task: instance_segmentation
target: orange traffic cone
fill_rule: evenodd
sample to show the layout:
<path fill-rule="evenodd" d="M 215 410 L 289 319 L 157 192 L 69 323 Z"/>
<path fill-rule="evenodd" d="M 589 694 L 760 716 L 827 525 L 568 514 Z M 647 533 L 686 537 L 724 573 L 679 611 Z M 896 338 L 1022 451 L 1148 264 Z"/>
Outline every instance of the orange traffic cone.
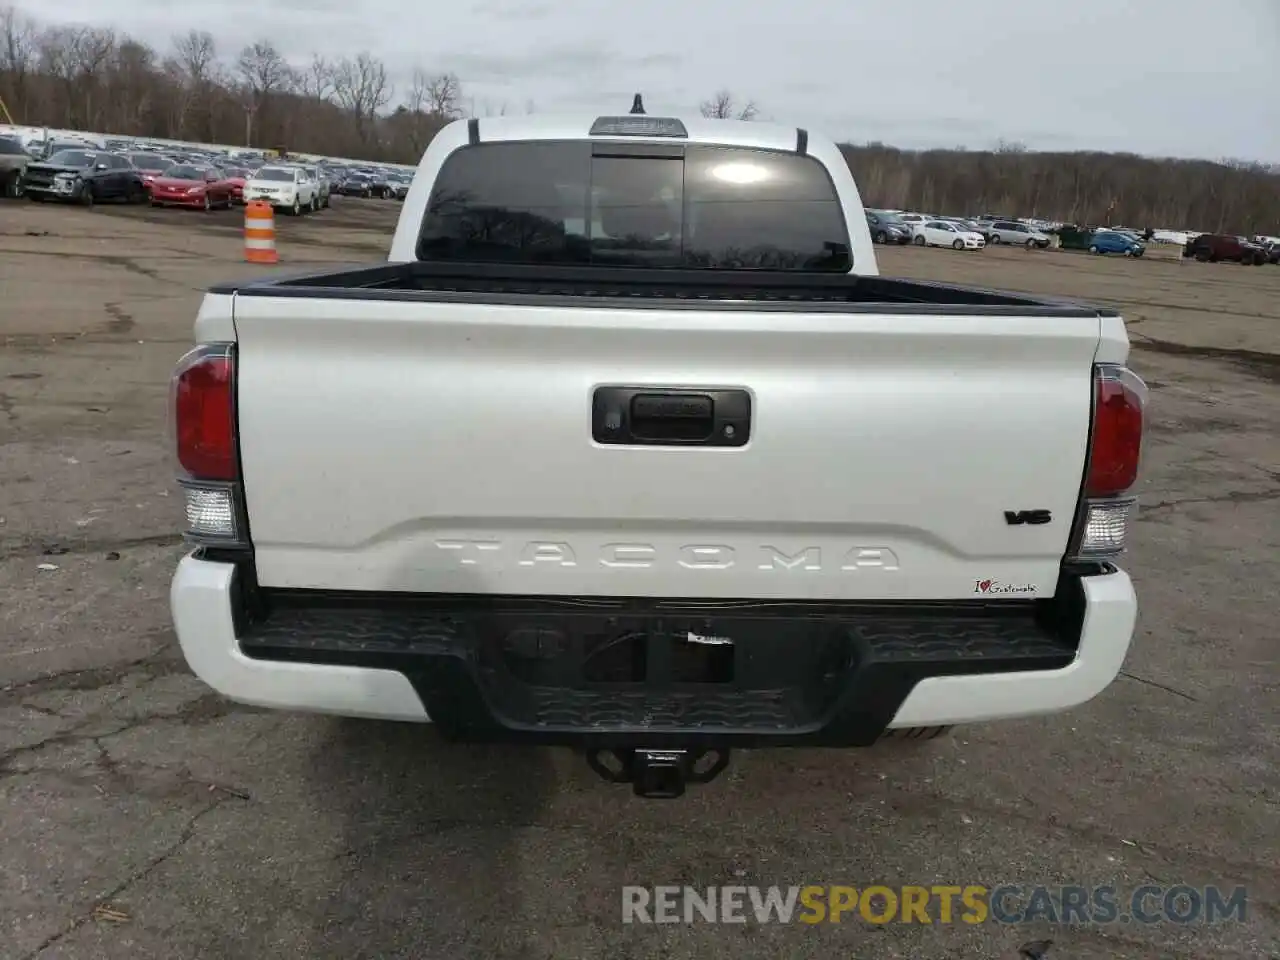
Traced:
<path fill-rule="evenodd" d="M 273 208 L 270 204 L 257 200 L 247 203 L 245 209 L 245 225 L 244 229 L 245 257 L 246 262 L 264 264 L 277 264 L 279 260 L 276 248 Z"/>

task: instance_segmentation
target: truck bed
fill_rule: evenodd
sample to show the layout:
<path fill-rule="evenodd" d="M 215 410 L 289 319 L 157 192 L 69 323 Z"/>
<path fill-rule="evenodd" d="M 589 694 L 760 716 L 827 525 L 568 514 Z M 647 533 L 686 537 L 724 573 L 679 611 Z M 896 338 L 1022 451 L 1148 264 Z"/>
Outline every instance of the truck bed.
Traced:
<path fill-rule="evenodd" d="M 698 270 L 579 267 L 554 265 L 434 263 L 418 261 L 353 267 L 218 285 L 209 292 L 252 297 L 271 297 L 444 302 L 555 306 L 566 301 L 673 309 L 772 309 L 809 312 L 882 312 L 887 309 L 912 315 L 1023 316 L 1096 318 L 1110 313 L 1070 301 L 937 283 L 876 276 L 804 274 L 765 271 L 729 273 Z"/>

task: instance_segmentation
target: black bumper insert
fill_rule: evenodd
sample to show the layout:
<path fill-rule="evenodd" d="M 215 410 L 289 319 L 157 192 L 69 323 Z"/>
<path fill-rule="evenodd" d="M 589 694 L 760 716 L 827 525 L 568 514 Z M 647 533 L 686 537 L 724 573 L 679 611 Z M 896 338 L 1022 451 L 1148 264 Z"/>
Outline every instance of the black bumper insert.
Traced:
<path fill-rule="evenodd" d="M 257 593 L 254 616 L 242 618 L 241 648 L 251 658 L 397 669 L 410 680 L 442 734 L 461 740 L 503 740 L 614 748 L 714 748 L 797 745 L 855 746 L 876 741 L 919 679 L 937 676 L 1061 668 L 1072 661 L 1079 632 L 1069 587 L 1052 602 L 882 604 L 452 596 L 338 595 L 283 591 Z"/>

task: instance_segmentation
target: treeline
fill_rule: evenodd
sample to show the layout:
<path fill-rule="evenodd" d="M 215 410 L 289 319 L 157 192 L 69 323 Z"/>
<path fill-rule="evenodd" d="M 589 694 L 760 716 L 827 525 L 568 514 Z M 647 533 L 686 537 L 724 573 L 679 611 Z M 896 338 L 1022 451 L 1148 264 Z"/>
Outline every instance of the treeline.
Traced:
<path fill-rule="evenodd" d="M 17 123 L 124 135 L 267 147 L 283 146 L 301 152 L 413 163 L 442 125 L 462 115 L 506 113 L 507 104 L 474 104 L 456 75 L 417 68 L 398 91 L 384 63 L 367 51 L 332 61 L 316 55 L 304 64 L 291 62 L 267 39 L 236 50 L 221 50 L 212 34 L 196 30 L 174 37 L 167 50 L 156 50 L 118 31 L 77 25 L 41 25 L 11 7 L 0 7 L 0 95 Z M 841 146 L 868 205 L 934 212 L 1034 216 L 1079 223 L 1200 229 L 1251 234 L 1280 232 L 1280 170 L 1259 164 L 1147 158 L 1129 154 L 1032 152 L 1013 144 L 993 151 L 955 150 L 907 151 L 876 143 Z M 758 114 L 755 102 L 740 102 L 722 90 L 699 106 L 704 115 L 750 119 Z"/>
<path fill-rule="evenodd" d="M 115 30 L 77 25 L 43 25 L 10 7 L 0 7 L 0 95 L 16 123 L 100 133 L 262 147 L 285 146 L 292 150 L 378 160 L 416 161 L 438 128 L 468 111 L 457 76 L 416 70 L 392 108 L 395 89 L 385 64 L 367 51 L 333 60 L 314 55 L 306 64 L 290 63 L 269 39 L 255 42 L 239 50 L 222 50 L 211 33 L 195 30 L 173 37 L 169 49 L 160 51 Z"/>
<path fill-rule="evenodd" d="M 1280 168 L 1245 162 L 1151 158 L 1128 154 L 1093 152 L 1045 153 L 1008 145 L 995 151 L 944 150 L 906 151 L 880 144 L 846 145 L 841 147 L 867 205 L 947 214 L 1034 217 L 1079 224 L 1200 230 L 1247 234 L 1280 232 Z"/>

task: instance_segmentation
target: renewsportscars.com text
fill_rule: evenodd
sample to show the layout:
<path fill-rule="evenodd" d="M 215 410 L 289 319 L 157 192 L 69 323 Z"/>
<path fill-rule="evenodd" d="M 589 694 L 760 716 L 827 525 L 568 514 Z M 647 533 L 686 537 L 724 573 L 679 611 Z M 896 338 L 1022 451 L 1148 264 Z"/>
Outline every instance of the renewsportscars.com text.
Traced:
<path fill-rule="evenodd" d="M 1023 923 L 1042 922 L 1057 924 L 1174 923 L 1183 925 L 1246 921 L 1247 890 L 1242 888 L 1143 885 L 1126 891 L 1113 886 L 976 885 L 880 886 L 855 887 L 842 885 L 681 887 L 677 886 L 629 886 L 622 888 L 622 918 L 624 923 L 791 923 L 815 924 L 843 922 L 941 924 Z"/>

